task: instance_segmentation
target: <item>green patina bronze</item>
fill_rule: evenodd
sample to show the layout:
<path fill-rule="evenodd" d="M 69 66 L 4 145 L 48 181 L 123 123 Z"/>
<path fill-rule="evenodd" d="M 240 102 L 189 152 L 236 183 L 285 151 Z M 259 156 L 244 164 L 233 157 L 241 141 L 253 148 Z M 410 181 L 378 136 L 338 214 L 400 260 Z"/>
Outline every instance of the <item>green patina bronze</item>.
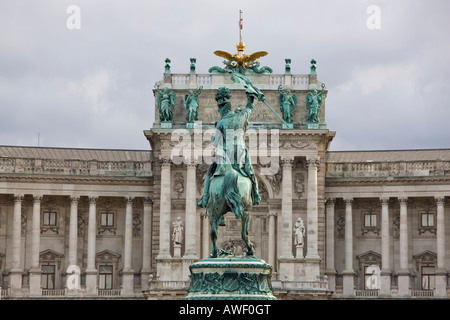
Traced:
<path fill-rule="evenodd" d="M 190 68 L 190 73 L 196 73 L 196 58 L 190 58 L 190 63 L 191 61 Z"/>
<path fill-rule="evenodd" d="M 165 61 L 165 73 L 171 73 L 170 65 L 171 61 L 169 58 L 166 58 Z"/>
<path fill-rule="evenodd" d="M 279 96 L 279 106 L 282 113 L 283 119 L 286 123 L 291 124 L 292 122 L 292 116 L 293 112 L 295 112 L 297 104 L 297 97 L 295 94 L 291 93 L 291 89 L 283 90 L 281 84 L 278 88 Z"/>
<path fill-rule="evenodd" d="M 313 59 L 309 62 L 311 63 L 310 70 L 310 74 L 316 74 L 316 62 L 317 64 L 316 60 Z"/>
<path fill-rule="evenodd" d="M 287 58 L 285 60 L 285 74 L 291 74 L 291 59 Z"/>
<path fill-rule="evenodd" d="M 258 189 L 258 184 L 245 141 L 245 133 L 249 122 L 249 118 L 253 111 L 255 99 L 265 102 L 264 94 L 257 88 L 241 73 L 233 71 L 230 78 L 244 87 L 247 98 L 246 108 L 232 110 L 230 100 L 231 96 L 229 88 L 223 87 L 218 89 L 215 98 L 221 118 L 216 124 L 216 128 L 212 143 L 215 148 L 215 152 L 207 172 L 204 185 L 204 193 L 196 205 L 207 209 L 211 228 L 210 235 L 212 244 L 211 248 L 210 259 L 204 259 L 190 265 L 191 279 L 187 300 L 216 299 L 243 300 L 254 299 L 263 300 L 274 299 L 271 284 L 271 277 L 272 267 L 259 258 L 253 256 L 253 245 L 249 238 L 250 213 L 253 206 L 258 205 L 261 199 Z M 217 248 L 218 227 L 226 225 L 224 216 L 228 212 L 234 213 L 236 218 L 242 220 L 241 238 L 246 248 L 246 256 L 234 257 L 235 250 L 227 251 Z"/>
<path fill-rule="evenodd" d="M 198 120 L 198 109 L 199 105 L 198 98 L 203 89 L 202 85 L 195 93 L 193 90 L 189 90 L 189 93 L 185 95 L 184 100 L 183 99 L 185 109 L 187 109 L 187 112 L 186 119 L 189 124 Z"/>
<path fill-rule="evenodd" d="M 325 84 L 321 84 L 322 89 L 320 93 L 317 92 L 317 88 L 316 90 L 315 88 L 313 93 L 309 92 L 307 95 L 306 100 L 306 107 L 308 112 L 307 116 L 307 120 L 308 124 L 318 124 L 319 120 L 318 116 L 323 98 L 324 88 L 325 88 Z"/>
<path fill-rule="evenodd" d="M 255 257 L 227 258 L 204 259 L 190 266 L 191 278 L 191 282 L 186 300 L 274 300 L 273 291 L 271 283 L 272 266 L 260 259 Z"/>
<path fill-rule="evenodd" d="M 229 89 L 225 87 L 220 87 L 215 97 L 221 118 L 216 125 L 216 130 L 212 142 L 216 150 L 205 179 L 203 196 L 197 204 L 201 207 L 206 207 L 210 218 L 212 247 L 210 257 L 217 257 L 218 250 L 216 245 L 218 226 L 225 224 L 224 215 L 228 212 L 233 212 L 237 219 L 242 219 L 242 231 L 241 236 L 247 248 L 247 255 L 253 255 L 253 246 L 248 237 L 248 230 L 250 219 L 250 211 L 253 205 L 257 205 L 261 198 L 258 191 L 258 185 L 245 141 L 245 132 L 248 125 L 248 119 L 253 111 L 255 97 L 259 97 L 263 93 L 250 89 L 246 90 L 247 98 L 247 104 L 245 109 L 232 110 L 230 101 L 231 95 Z"/>
<path fill-rule="evenodd" d="M 163 122 L 172 122 L 173 118 L 173 110 L 175 107 L 176 96 L 174 91 L 170 91 L 167 87 L 162 90 L 159 89 L 159 84 L 157 87 L 158 96 L 157 94 L 157 106 L 159 111 L 160 117 L 160 121 Z"/>

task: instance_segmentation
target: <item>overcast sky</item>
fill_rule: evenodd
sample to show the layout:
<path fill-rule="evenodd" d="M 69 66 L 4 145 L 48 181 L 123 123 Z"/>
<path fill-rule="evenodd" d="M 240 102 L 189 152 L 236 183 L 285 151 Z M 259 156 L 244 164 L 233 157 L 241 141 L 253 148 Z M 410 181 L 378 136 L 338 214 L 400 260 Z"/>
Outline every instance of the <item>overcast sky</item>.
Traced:
<path fill-rule="evenodd" d="M 38 0 L 34 1 L 0 0 L 0 145 L 94 148 L 131 149 L 150 149 L 143 131 L 152 127 L 155 105 L 152 90 L 155 82 L 162 79 L 166 56 L 172 60 L 172 73 L 189 73 L 189 58 L 197 57 L 197 73 L 207 73 L 210 66 L 221 65 L 222 59 L 212 53 L 219 49 L 233 53 L 238 39 L 238 24 L 239 10 L 243 11 L 244 23 L 243 36 L 247 52 L 266 50 L 270 55 L 260 59 L 261 65 L 269 66 L 277 73 L 284 73 L 284 58 L 292 58 L 292 73 L 309 73 L 309 62 L 313 57 L 317 62 L 318 79 L 327 84 L 328 91 L 326 121 L 329 129 L 337 133 L 330 150 L 356 150 L 450 148 L 450 24 L 449 20 L 450 0 L 392 0 L 238 1 L 203 1 L 71 0 Z M 68 29 L 67 20 L 74 16 L 66 10 L 71 4 L 80 8 L 80 29 Z M 368 10 L 370 5 L 375 5 L 379 12 Z"/>

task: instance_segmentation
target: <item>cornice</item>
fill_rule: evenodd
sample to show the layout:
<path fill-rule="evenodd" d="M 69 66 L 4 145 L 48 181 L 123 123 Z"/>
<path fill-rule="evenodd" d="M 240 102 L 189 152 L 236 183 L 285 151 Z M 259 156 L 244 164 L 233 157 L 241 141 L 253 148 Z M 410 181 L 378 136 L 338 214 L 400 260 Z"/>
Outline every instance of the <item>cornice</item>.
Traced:
<path fill-rule="evenodd" d="M 154 177 L 146 177 L 148 176 L 140 177 L 112 177 L 108 176 L 104 177 L 98 176 L 64 176 L 54 175 L 56 176 L 48 175 L 14 174 L 0 174 L 0 182 L 8 182 L 43 183 L 67 183 L 82 184 L 86 183 L 93 184 L 91 183 L 100 184 L 127 184 L 125 185 L 133 184 L 148 185 L 152 183 Z"/>
<path fill-rule="evenodd" d="M 443 183 L 447 184 L 450 183 L 450 176 L 412 176 L 410 177 L 350 177 L 344 178 L 326 177 L 325 182 L 326 186 L 337 185 L 359 184 L 382 185 L 412 184 L 417 183 L 428 183 L 432 184 Z"/>

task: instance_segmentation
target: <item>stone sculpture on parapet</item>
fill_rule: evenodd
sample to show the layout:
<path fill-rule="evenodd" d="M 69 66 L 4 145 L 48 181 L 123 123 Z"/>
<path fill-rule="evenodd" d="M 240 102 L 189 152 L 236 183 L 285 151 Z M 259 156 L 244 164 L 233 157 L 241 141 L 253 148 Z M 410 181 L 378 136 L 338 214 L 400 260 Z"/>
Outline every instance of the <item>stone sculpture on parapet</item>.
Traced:
<path fill-rule="evenodd" d="M 169 122 L 171 123 L 173 119 L 173 110 L 175 107 L 176 96 L 174 91 L 170 91 L 167 87 L 162 90 L 159 89 L 159 83 L 157 86 L 158 97 L 157 95 L 157 105 L 159 112 L 160 119 L 161 123 L 165 123 Z"/>
<path fill-rule="evenodd" d="M 282 113 L 283 120 L 288 124 L 292 124 L 292 116 L 293 112 L 295 112 L 297 104 L 297 97 L 295 94 L 291 93 L 291 89 L 282 90 L 281 84 L 278 88 L 279 96 L 279 106 Z"/>
<path fill-rule="evenodd" d="M 184 100 L 183 99 L 185 109 L 187 110 L 186 119 L 188 123 L 192 123 L 198 120 L 198 109 L 199 105 L 198 98 L 203 89 L 202 85 L 195 93 L 193 90 L 189 90 L 188 94 L 185 95 Z"/>
<path fill-rule="evenodd" d="M 321 85 L 322 89 L 320 93 L 317 92 L 317 89 L 314 89 L 313 93 L 309 92 L 307 95 L 306 103 L 306 107 L 308 112 L 307 117 L 307 121 L 308 125 L 312 125 L 310 124 L 317 125 L 319 122 L 319 117 L 318 117 L 323 98 L 324 88 L 325 88 L 325 84 L 321 83 L 323 84 Z"/>

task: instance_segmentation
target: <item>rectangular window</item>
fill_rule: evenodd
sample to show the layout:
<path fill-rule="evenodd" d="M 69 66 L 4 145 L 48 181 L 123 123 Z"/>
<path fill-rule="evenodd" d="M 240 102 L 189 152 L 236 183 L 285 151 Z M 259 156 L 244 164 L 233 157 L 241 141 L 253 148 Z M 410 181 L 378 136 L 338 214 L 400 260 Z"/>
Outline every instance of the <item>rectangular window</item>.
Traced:
<path fill-rule="evenodd" d="M 422 290 L 433 290 L 435 287 L 435 277 L 434 272 L 435 274 L 435 270 L 434 266 L 425 266 L 427 267 L 422 267 Z"/>
<path fill-rule="evenodd" d="M 371 214 L 365 214 L 364 217 L 364 226 L 367 227 L 377 227 L 377 215 L 375 214 L 369 213 Z"/>
<path fill-rule="evenodd" d="M 104 227 L 113 227 L 114 225 L 114 213 L 101 213 L 101 226 Z"/>
<path fill-rule="evenodd" d="M 56 212 L 43 212 L 43 225 L 46 226 L 56 226 Z"/>
<path fill-rule="evenodd" d="M 422 213 L 422 217 L 421 221 L 422 227 L 433 227 L 434 225 L 434 213 Z"/>
<path fill-rule="evenodd" d="M 112 287 L 113 267 L 108 265 L 100 265 L 99 268 L 99 289 L 112 289 Z"/>
<path fill-rule="evenodd" d="M 55 266 L 53 265 L 42 265 L 41 270 L 41 285 L 42 289 L 54 289 L 55 287 Z"/>

